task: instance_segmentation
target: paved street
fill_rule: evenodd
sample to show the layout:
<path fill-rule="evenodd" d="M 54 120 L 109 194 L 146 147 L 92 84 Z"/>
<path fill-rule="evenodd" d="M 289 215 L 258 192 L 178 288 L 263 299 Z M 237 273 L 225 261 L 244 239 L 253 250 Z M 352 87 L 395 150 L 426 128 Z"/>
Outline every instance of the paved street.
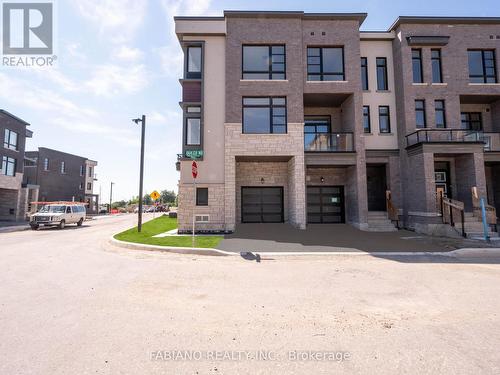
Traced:
<path fill-rule="evenodd" d="M 500 374 L 500 260 L 457 261 L 442 257 L 384 257 L 372 255 L 295 257 L 263 257 L 260 263 L 236 257 L 209 257 L 127 250 L 107 245 L 108 236 L 134 225 L 136 216 L 127 215 L 93 221 L 81 228 L 53 229 L 0 234 L 0 374 L 331 374 L 336 373 L 381 374 L 451 373 L 458 374 Z M 165 351 L 189 350 L 193 360 L 167 360 Z M 324 357 L 314 357 L 308 351 L 322 352 Z M 331 360 L 330 353 L 343 360 Z"/>

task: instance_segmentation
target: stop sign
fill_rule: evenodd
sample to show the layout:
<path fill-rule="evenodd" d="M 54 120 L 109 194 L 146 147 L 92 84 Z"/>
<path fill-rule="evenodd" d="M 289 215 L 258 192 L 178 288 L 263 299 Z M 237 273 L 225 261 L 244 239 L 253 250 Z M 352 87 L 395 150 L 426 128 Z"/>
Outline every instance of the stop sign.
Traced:
<path fill-rule="evenodd" d="M 193 161 L 192 164 L 192 175 L 194 179 L 196 179 L 198 174 L 197 165 L 196 161 Z"/>

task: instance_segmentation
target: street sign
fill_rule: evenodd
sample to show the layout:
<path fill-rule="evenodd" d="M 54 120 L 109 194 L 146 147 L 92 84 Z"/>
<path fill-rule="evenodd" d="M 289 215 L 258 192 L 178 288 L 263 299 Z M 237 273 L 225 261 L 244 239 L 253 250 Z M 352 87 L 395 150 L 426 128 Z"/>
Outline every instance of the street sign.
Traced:
<path fill-rule="evenodd" d="M 188 158 L 194 159 L 198 159 L 203 157 L 203 150 L 189 150 L 185 151 L 185 156 Z"/>
<path fill-rule="evenodd" d="M 196 161 L 193 161 L 192 164 L 192 175 L 194 179 L 196 179 L 198 174 L 197 165 Z"/>
<path fill-rule="evenodd" d="M 155 201 L 159 199 L 160 198 L 160 194 L 156 191 L 153 191 L 150 195 L 151 198 Z"/>

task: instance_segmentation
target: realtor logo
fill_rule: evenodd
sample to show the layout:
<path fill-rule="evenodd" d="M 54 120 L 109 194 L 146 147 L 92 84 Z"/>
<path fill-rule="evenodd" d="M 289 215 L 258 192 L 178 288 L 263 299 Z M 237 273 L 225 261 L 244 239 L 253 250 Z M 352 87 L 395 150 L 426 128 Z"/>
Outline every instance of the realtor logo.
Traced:
<path fill-rule="evenodd" d="M 3 3 L 2 11 L 3 15 L 2 19 L 3 31 L 3 55 L 27 55 L 31 54 L 42 55 L 51 55 L 53 52 L 53 4 L 49 2 L 41 3 Z"/>

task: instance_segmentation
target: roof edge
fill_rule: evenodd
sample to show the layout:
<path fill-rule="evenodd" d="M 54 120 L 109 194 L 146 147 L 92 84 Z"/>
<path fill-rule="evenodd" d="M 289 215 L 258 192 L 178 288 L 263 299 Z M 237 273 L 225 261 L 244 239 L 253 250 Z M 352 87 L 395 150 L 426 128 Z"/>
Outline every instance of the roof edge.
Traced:
<path fill-rule="evenodd" d="M 388 31 L 392 31 L 397 28 L 401 24 L 405 23 L 424 24 L 489 24 L 500 24 L 500 17 L 474 17 L 432 16 L 399 16 L 393 23 L 389 28 Z"/>
<path fill-rule="evenodd" d="M 2 109 L 0 109 L 0 113 L 2 113 L 22 123 L 27 126 L 31 126 L 29 125 L 31 124 L 7 111 Z"/>

